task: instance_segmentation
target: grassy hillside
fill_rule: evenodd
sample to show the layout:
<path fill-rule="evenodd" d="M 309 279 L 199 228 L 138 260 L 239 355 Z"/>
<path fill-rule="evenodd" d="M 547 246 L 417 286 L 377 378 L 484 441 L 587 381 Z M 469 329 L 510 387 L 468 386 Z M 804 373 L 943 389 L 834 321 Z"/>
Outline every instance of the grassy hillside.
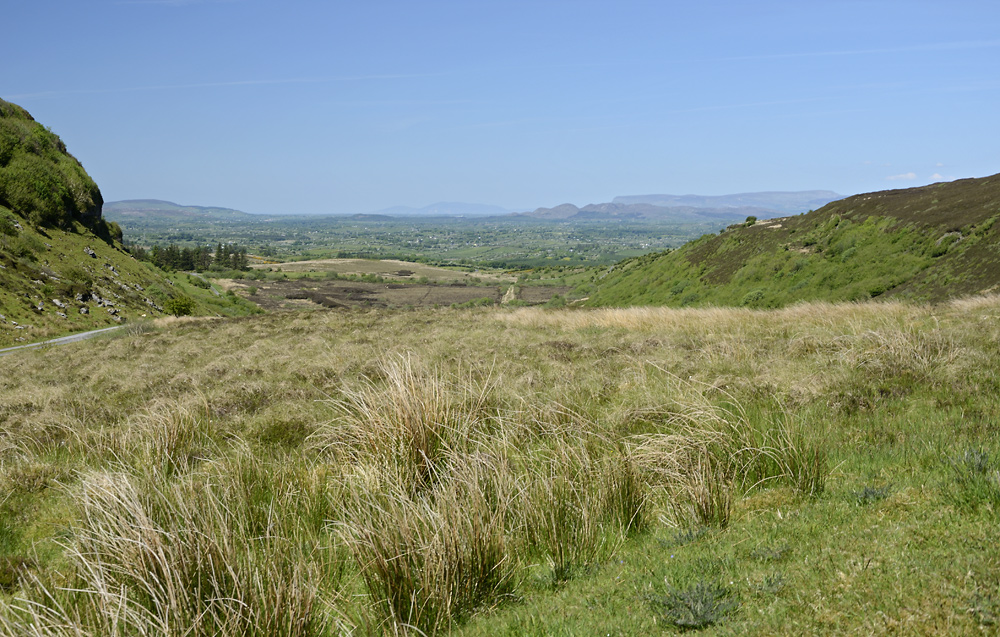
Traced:
<path fill-rule="evenodd" d="M 121 229 L 101 217 L 102 194 L 76 159 L 69 155 L 60 139 L 18 106 L 0 100 L 0 347 L 160 315 L 175 300 L 188 297 L 193 301 L 192 314 L 247 314 L 253 308 L 232 296 L 217 295 L 182 276 L 167 277 L 162 271 L 136 261 L 121 248 Z"/>
<path fill-rule="evenodd" d="M 1000 494 L 997 420 L 1000 415 L 1000 297 L 932 306 L 886 303 L 801 305 L 783 310 L 698 309 L 316 312 L 166 323 L 53 350 L 24 352 L 0 360 L 0 635 L 332 635 L 337 634 L 608 635 L 670 634 L 699 627 L 706 634 L 980 634 L 994 630 L 1000 614 Z"/>
<path fill-rule="evenodd" d="M 808 214 L 734 226 L 718 235 L 708 235 L 673 252 L 649 255 L 626 261 L 595 277 L 596 290 L 589 296 L 591 305 L 661 304 L 675 306 L 730 305 L 756 307 L 777 307 L 803 300 L 856 300 L 897 297 L 933 301 L 990 291 L 1000 285 L 1000 226 L 994 226 L 1000 214 L 1000 175 L 979 179 L 968 179 L 918 188 L 870 193 L 836 201 Z"/>

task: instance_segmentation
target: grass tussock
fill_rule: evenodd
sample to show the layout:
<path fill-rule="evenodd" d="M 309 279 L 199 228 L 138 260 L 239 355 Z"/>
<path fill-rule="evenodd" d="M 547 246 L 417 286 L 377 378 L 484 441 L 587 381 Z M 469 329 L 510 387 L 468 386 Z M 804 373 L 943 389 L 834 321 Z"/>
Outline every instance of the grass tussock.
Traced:
<path fill-rule="evenodd" d="M 727 406 L 712 404 L 702 387 L 674 379 L 690 402 L 673 407 L 662 426 L 663 432 L 638 435 L 633 440 L 633 456 L 637 465 L 648 472 L 665 492 L 669 516 L 674 524 L 682 525 L 727 527 L 734 501 L 756 488 L 781 484 L 789 485 L 806 495 L 819 495 L 824 489 L 828 472 L 825 448 L 821 441 L 807 442 L 802 432 L 793 428 L 786 412 L 749 411 L 729 396 Z"/>
<path fill-rule="evenodd" d="M 0 386 L 0 635 L 278 634 L 647 634 L 697 621 L 723 622 L 726 631 L 765 634 L 814 634 L 832 631 L 975 633 L 995 618 L 997 474 L 1000 314 L 995 300 L 926 307 L 898 304 L 802 305 L 779 310 L 528 310 L 305 313 L 171 324 L 127 336 L 4 358 Z M 698 582 L 723 586 L 725 595 L 696 589 Z"/>
<path fill-rule="evenodd" d="M 245 457 L 235 463 L 172 485 L 125 473 L 96 473 L 86 476 L 72 492 L 81 513 L 65 550 L 75 566 L 74 575 L 62 587 L 35 582 L 42 594 L 33 601 L 12 605 L 0 624 L 11 634 L 65 634 L 314 635 L 323 634 L 329 619 L 321 608 L 316 582 L 321 578 L 337 580 L 341 571 L 333 545 L 306 529 L 309 492 L 291 480 L 264 480 L 268 468 L 250 465 Z"/>

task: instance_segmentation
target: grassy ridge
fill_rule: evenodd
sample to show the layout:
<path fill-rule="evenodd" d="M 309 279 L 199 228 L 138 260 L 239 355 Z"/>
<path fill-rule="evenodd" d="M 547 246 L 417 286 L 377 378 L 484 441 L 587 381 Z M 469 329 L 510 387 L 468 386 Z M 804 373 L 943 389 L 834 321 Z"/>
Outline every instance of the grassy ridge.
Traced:
<path fill-rule="evenodd" d="M 725 633 L 782 634 L 890 631 L 970 635 L 990 628 L 1000 610 L 1000 553 L 993 539 L 1000 503 L 997 438 L 1000 300 L 992 297 L 931 307 L 894 303 L 797 306 L 783 310 L 709 309 L 321 312 L 161 324 L 104 341 L 4 358 L 0 386 L 0 482 L 5 492 L 0 530 L 0 630 L 17 635 L 33 622 L 45 634 L 134 634 L 191 628 L 197 634 L 331 634 L 441 633 L 492 634 L 644 634 L 694 627 Z"/>
<path fill-rule="evenodd" d="M 589 296 L 591 305 L 663 304 L 673 306 L 723 305 L 757 307 L 779 307 L 802 300 L 855 301 L 878 297 L 937 301 L 991 290 L 1000 284 L 1000 229 L 994 226 L 1000 212 L 1000 176 L 929 185 L 925 187 L 859 195 L 828 204 L 819 210 L 802 215 L 731 227 L 719 235 L 708 235 L 673 252 L 645 256 L 623 262 L 595 280 L 598 289 Z"/>

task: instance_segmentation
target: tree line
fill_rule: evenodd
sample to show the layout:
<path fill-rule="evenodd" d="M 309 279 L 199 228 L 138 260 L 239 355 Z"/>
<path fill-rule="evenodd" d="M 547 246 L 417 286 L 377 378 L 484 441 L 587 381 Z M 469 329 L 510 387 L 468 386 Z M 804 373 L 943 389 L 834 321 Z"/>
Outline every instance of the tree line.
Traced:
<path fill-rule="evenodd" d="M 200 271 L 213 270 L 249 270 L 247 251 L 246 247 L 219 243 L 214 250 L 207 246 L 190 248 L 180 247 L 175 244 L 164 246 L 155 245 L 147 249 L 134 244 L 127 246 L 130 253 L 137 259 L 150 262 L 164 270 Z"/>

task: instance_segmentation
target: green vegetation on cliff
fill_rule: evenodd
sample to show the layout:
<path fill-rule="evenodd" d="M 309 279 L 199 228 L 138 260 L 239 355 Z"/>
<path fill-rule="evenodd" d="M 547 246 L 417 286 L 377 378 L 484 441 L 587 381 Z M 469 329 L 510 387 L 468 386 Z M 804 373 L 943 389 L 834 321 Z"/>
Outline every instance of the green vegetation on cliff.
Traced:
<path fill-rule="evenodd" d="M 161 315 L 169 302 L 189 297 L 194 314 L 246 314 L 254 309 L 234 296 L 192 285 L 182 276 L 169 277 L 157 268 L 137 261 L 121 248 L 121 231 L 116 223 L 107 223 L 101 216 L 102 197 L 98 188 L 77 160 L 71 156 L 58 136 L 37 122 L 22 108 L 0 99 L 0 347 Z"/>
<path fill-rule="evenodd" d="M 103 199 L 99 189 L 80 164 L 67 150 L 60 138 L 48 128 L 36 122 L 25 109 L 0 99 L 0 205 L 15 212 L 35 225 L 71 229 L 74 221 L 82 221 L 98 230 L 100 224 Z"/>
<path fill-rule="evenodd" d="M 994 225 L 1000 213 L 1000 174 L 990 177 L 935 184 L 924 187 L 864 194 L 837 201 L 808 214 L 733 226 L 718 235 L 708 235 L 677 250 L 630 259 L 595 277 L 597 288 L 588 299 L 592 305 L 641 305 L 778 307 L 805 300 L 851 301 L 895 297 L 934 301 L 991 291 L 1000 285 L 1000 228 Z"/>

